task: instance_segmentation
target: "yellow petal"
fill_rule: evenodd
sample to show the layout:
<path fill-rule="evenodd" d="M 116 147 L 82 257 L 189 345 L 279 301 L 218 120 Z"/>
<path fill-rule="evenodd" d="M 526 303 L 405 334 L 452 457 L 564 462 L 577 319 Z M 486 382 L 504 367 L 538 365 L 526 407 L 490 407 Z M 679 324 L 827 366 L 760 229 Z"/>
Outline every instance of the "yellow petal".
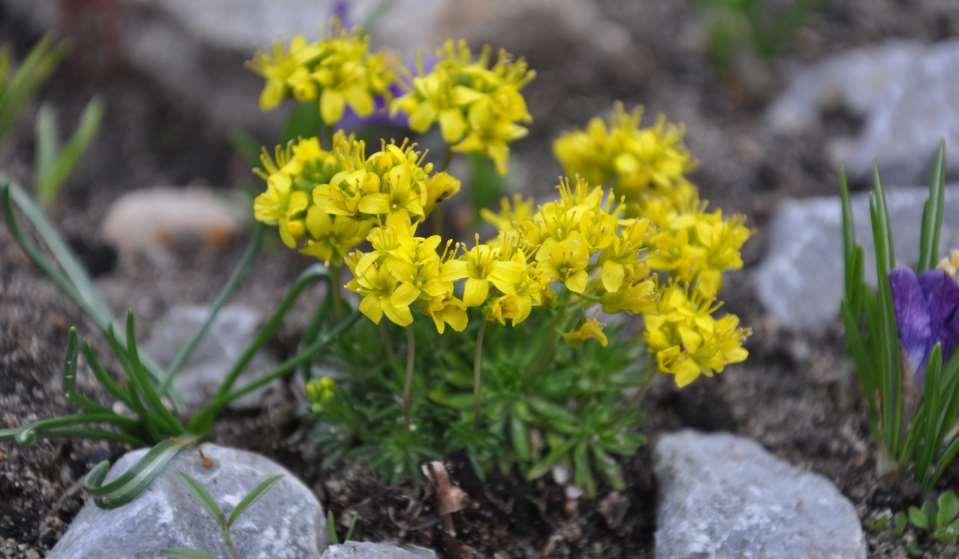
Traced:
<path fill-rule="evenodd" d="M 325 123 L 329 125 L 334 124 L 340 120 L 342 116 L 345 103 L 344 97 L 337 91 L 328 88 L 323 90 L 320 101 L 321 115 Z"/>
<path fill-rule="evenodd" d="M 390 302 L 393 306 L 400 307 L 404 307 L 408 306 L 419 297 L 420 290 L 410 283 L 405 282 L 400 284 L 392 294 L 390 298 Z"/>
<path fill-rule="evenodd" d="M 446 142 L 451 143 L 459 141 L 462 137 L 466 129 L 467 123 L 461 111 L 457 109 L 449 109 L 441 112 L 439 116 L 439 120 L 443 137 Z"/>
<path fill-rule="evenodd" d="M 358 208 L 361 212 L 374 215 L 390 213 L 390 198 L 388 194 L 384 193 L 373 193 L 365 196 L 359 201 Z"/>
<path fill-rule="evenodd" d="M 565 286 L 571 291 L 575 293 L 581 294 L 585 292 L 588 280 L 588 274 L 585 270 L 581 270 L 570 277 L 564 282 Z"/>
<path fill-rule="evenodd" d="M 412 324 L 413 320 L 411 312 L 408 307 L 396 307 L 388 303 L 383 305 L 383 310 L 389 319 L 396 324 L 404 327 Z"/>
<path fill-rule="evenodd" d="M 487 299 L 489 288 L 489 281 L 484 279 L 469 278 L 465 283 L 463 301 L 467 307 L 472 307 L 481 305 Z"/>
<path fill-rule="evenodd" d="M 362 298 L 359 305 L 359 310 L 375 324 L 379 324 L 382 317 L 383 311 L 378 299 L 375 296 L 369 295 Z"/>
<path fill-rule="evenodd" d="M 625 275 L 625 269 L 623 265 L 611 260 L 607 260 L 602 266 L 601 277 L 603 285 L 607 292 L 614 293 L 620 289 Z"/>

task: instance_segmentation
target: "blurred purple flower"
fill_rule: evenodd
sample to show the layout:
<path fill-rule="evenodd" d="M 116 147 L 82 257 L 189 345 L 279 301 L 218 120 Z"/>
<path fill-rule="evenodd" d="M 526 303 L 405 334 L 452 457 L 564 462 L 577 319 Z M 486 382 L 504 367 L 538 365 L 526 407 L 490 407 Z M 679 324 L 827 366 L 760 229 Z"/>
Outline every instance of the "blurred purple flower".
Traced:
<path fill-rule="evenodd" d="M 407 129 L 408 125 L 408 116 L 401 112 L 391 116 L 388 106 L 383 96 L 375 96 L 374 101 L 374 110 L 372 114 L 366 117 L 360 117 L 347 105 L 342 119 L 337 126 L 348 132 L 361 130 L 368 126 L 386 126 Z M 423 57 L 422 68 L 423 73 L 429 73 L 433 68 L 438 60 L 432 55 Z M 397 98 L 406 92 L 397 80 L 389 86 L 392 98 Z M 415 64 L 411 63 L 406 66 L 414 76 L 419 74 Z"/>
<path fill-rule="evenodd" d="M 337 18 L 343 26 L 345 28 L 349 28 L 352 26 L 349 6 L 349 0 L 336 0 L 333 4 L 333 17 Z"/>
<path fill-rule="evenodd" d="M 930 353 L 936 343 L 941 343 L 943 360 L 948 360 L 959 344 L 959 286 L 949 274 L 939 269 L 927 271 L 918 276 L 909 267 L 898 267 L 890 273 L 889 278 L 900 341 L 908 361 L 921 385 L 924 378 L 926 364 Z"/>

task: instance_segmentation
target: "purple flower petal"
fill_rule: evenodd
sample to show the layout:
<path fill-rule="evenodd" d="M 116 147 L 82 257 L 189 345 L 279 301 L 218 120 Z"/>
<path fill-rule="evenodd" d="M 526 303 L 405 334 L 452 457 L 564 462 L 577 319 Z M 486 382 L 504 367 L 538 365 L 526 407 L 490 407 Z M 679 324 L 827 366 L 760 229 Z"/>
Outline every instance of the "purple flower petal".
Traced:
<path fill-rule="evenodd" d="M 900 341 L 909 363 L 913 370 L 921 379 L 927 355 L 932 346 L 932 328 L 928 302 L 918 278 L 911 268 L 898 267 L 890 273 L 889 278 Z"/>
<path fill-rule="evenodd" d="M 943 358 L 948 359 L 959 342 L 959 338 L 955 331 L 955 319 L 959 305 L 959 286 L 952 277 L 943 270 L 936 269 L 922 273 L 919 278 L 919 282 L 925 295 L 930 316 L 930 324 L 931 334 L 930 349 L 937 342 L 941 342 Z"/>

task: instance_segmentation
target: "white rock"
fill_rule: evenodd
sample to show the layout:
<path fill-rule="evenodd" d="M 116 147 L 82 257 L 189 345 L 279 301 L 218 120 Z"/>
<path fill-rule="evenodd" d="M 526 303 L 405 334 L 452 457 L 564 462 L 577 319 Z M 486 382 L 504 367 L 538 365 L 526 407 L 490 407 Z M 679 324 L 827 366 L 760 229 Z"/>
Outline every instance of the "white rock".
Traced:
<path fill-rule="evenodd" d="M 89 500 L 49 555 L 50 559 L 152 558 L 163 557 L 162 551 L 171 547 L 186 547 L 224 557 L 228 555 L 217 525 L 208 512 L 197 501 L 176 473 L 183 472 L 198 480 L 210 493 L 226 514 L 252 489 L 266 478 L 279 473 L 285 475 L 238 518 L 231 531 L 231 537 L 243 557 L 301 558 L 318 557 L 328 542 L 324 512 L 312 492 L 291 473 L 276 463 L 258 454 L 204 443 L 202 450 L 215 463 L 212 469 L 205 469 L 197 451 L 190 449 L 181 452 L 137 499 L 126 505 L 113 509 L 102 509 Z M 112 480 L 132 466 L 147 450 L 143 449 L 125 454 L 111 469 L 106 481 Z"/>
<path fill-rule="evenodd" d="M 174 380 L 173 386 L 188 407 L 198 407 L 208 401 L 215 393 L 228 372 L 255 336 L 262 321 L 259 312 L 252 308 L 241 304 L 233 304 L 223 307 L 206 335 Z M 144 351 L 165 367 L 170 364 L 180 349 L 207 318 L 210 308 L 205 306 L 182 305 L 173 307 L 157 322 L 144 346 Z M 277 363 L 263 351 L 259 351 L 234 386 L 236 388 L 259 377 L 274 367 Z M 263 405 L 263 396 L 270 389 L 267 385 L 231 403 L 230 407 L 237 409 L 257 409 Z"/>
<path fill-rule="evenodd" d="M 329 546 L 322 555 L 320 559 L 436 559 L 436 554 L 431 550 L 415 546 L 409 547 L 400 547 L 388 544 L 364 542 L 356 542 L 350 541 L 343 544 Z"/>
<path fill-rule="evenodd" d="M 855 507 L 828 480 L 817 474 L 802 471 L 777 459 L 752 440 L 728 434 L 704 434 L 688 430 L 663 436 L 655 447 L 655 469 L 661 492 L 657 521 L 655 557 L 665 559 L 748 558 L 761 559 L 865 559 L 866 545 Z"/>
<path fill-rule="evenodd" d="M 946 140 L 949 169 L 959 170 L 959 40 L 946 41 L 929 46 L 913 41 L 891 40 L 880 44 L 843 53 L 798 74 L 788 89 L 772 106 L 767 117 L 772 130 L 789 133 L 809 128 L 815 123 L 823 109 L 837 103 L 865 118 L 864 130 L 856 137 L 835 139 L 829 143 L 829 151 L 836 163 L 844 165 L 853 178 L 868 178 L 875 160 L 886 181 L 905 183 L 920 182 L 926 178 L 930 164 L 940 140 Z"/>
<path fill-rule="evenodd" d="M 191 241 L 217 246 L 223 245 L 237 235 L 243 227 L 239 212 L 229 203 L 208 189 L 196 187 L 183 188 L 157 187 L 132 191 L 124 194 L 113 203 L 102 223 L 100 233 L 103 239 L 122 252 L 146 251 L 158 248 L 165 249 L 178 242 Z"/>
<path fill-rule="evenodd" d="M 756 287 L 760 301 L 783 325 L 790 328 L 811 330 L 825 326 L 838 316 L 844 281 L 840 203 L 837 196 L 785 200 L 771 222 L 769 250 L 756 275 Z M 927 187 L 887 188 L 886 193 L 897 262 L 913 265 L 918 258 L 922 208 L 928 196 Z M 864 247 L 866 279 L 875 284 L 875 263 L 867 193 L 856 193 L 851 199 L 857 242 Z M 959 224 L 948 217 L 959 215 L 959 184 L 946 188 L 943 226 L 939 247 L 942 253 L 959 246 Z"/>

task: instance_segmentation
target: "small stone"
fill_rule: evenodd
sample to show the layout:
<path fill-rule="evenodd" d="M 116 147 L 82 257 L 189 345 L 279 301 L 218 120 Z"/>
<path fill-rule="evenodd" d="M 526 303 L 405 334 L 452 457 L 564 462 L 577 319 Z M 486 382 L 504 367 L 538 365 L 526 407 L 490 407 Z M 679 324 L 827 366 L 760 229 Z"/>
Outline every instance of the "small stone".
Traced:
<path fill-rule="evenodd" d="M 173 385 L 187 407 L 198 407 L 206 403 L 215 394 L 229 370 L 254 338 L 261 323 L 260 313 L 253 308 L 240 304 L 232 304 L 222 308 L 207 334 L 194 351 L 174 380 Z M 143 347 L 145 352 L 165 367 L 171 363 L 180 349 L 205 321 L 210 310 L 207 306 L 182 305 L 173 307 L 158 322 L 153 328 L 149 338 Z M 235 388 L 256 379 L 274 367 L 277 363 L 263 351 L 259 351 L 235 384 Z M 270 388 L 265 386 L 230 403 L 232 409 L 257 409 L 263 405 L 263 397 Z"/>
<path fill-rule="evenodd" d="M 959 169 L 958 139 L 959 135 L 959 80 L 959 39 L 928 45 L 912 41 L 892 40 L 882 43 L 842 53 L 798 74 L 787 90 L 771 107 L 767 120 L 772 130 L 782 133 L 792 133 L 812 128 L 825 110 L 838 107 L 864 117 L 864 127 L 855 137 L 833 139 L 827 147 L 834 161 L 844 166 L 853 179 L 869 179 L 874 160 L 886 181 L 905 183 L 920 182 L 928 177 L 930 165 L 941 139 L 946 142 L 949 170 Z"/>
<path fill-rule="evenodd" d="M 180 243 L 192 242 L 216 247 L 225 245 L 239 234 L 243 226 L 239 213 L 231 205 L 208 189 L 196 187 L 185 188 L 158 187 L 128 192 L 116 200 L 108 211 L 101 228 L 102 238 L 121 252 L 148 251 L 152 249 L 170 249 Z"/>
<path fill-rule="evenodd" d="M 740 558 L 789 559 L 797 557 L 831 559 L 858 559 L 866 557 L 866 543 L 855 508 L 827 479 L 818 474 L 803 471 L 777 459 L 751 439 L 725 433 L 705 434 L 686 430 L 663 436 L 655 447 L 655 471 L 660 485 L 661 495 L 657 517 L 655 556 L 662 559 Z"/>
<path fill-rule="evenodd" d="M 837 196 L 785 200 L 771 222 L 769 251 L 756 274 L 756 287 L 760 301 L 785 327 L 802 330 L 813 330 L 824 327 L 837 317 L 844 287 L 840 201 Z M 898 188 L 886 187 L 886 194 L 897 262 L 912 265 L 919 257 L 920 224 L 923 206 L 928 196 L 928 187 Z M 851 200 L 857 242 L 864 247 L 866 280 L 875 285 L 875 263 L 867 193 L 852 195 Z M 959 247 L 959 225 L 946 217 L 944 221 L 940 241 L 940 252 L 946 255 L 951 248 Z M 959 216 L 959 184 L 946 188 L 944 216 Z"/>
<path fill-rule="evenodd" d="M 319 559 L 436 559 L 436 554 L 431 550 L 417 546 L 401 547 L 388 544 L 364 542 L 354 542 L 351 541 L 336 545 L 329 545 Z"/>
<path fill-rule="evenodd" d="M 312 492 L 291 473 L 271 460 L 255 453 L 204 443 L 202 451 L 214 461 L 213 469 L 204 469 L 201 457 L 193 448 L 185 450 L 172 460 L 146 491 L 133 501 L 116 509 L 102 509 L 89 500 L 49 555 L 48 559 L 97 559 L 105 557 L 142 558 L 162 557 L 163 550 L 173 547 L 185 547 L 223 557 L 229 556 L 216 522 L 198 502 L 176 473 L 183 472 L 199 481 L 209 492 L 227 515 L 258 484 L 272 475 L 283 473 L 283 477 L 238 518 L 230 532 L 237 549 L 242 550 L 244 557 L 302 558 L 319 556 L 327 541 L 324 512 Z M 111 481 L 134 465 L 148 450 L 140 449 L 126 454 L 112 467 L 106 481 Z"/>

